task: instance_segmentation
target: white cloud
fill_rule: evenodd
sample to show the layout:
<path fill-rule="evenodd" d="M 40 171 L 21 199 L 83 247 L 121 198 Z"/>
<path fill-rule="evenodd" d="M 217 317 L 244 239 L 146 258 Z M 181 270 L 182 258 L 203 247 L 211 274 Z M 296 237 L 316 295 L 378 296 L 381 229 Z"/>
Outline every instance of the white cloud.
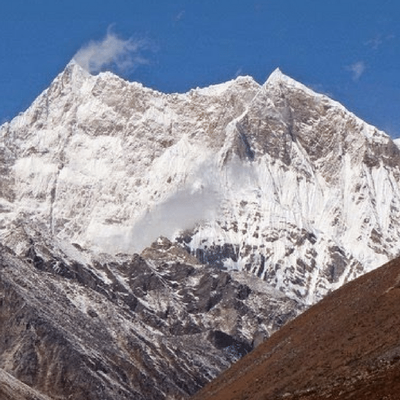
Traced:
<path fill-rule="evenodd" d="M 358 61 L 348 66 L 347 69 L 352 72 L 353 77 L 352 75 L 354 81 L 358 81 L 363 74 L 366 68 L 365 63 L 362 61 Z"/>
<path fill-rule="evenodd" d="M 219 205 L 219 199 L 217 191 L 210 187 L 199 188 L 195 189 L 187 187 L 175 193 L 170 197 L 147 213 L 132 227 L 124 250 L 129 252 L 133 247 L 135 252 L 139 252 L 156 240 L 160 236 L 164 236 L 168 238 L 173 239 L 178 232 L 193 228 L 203 220 L 212 219 Z"/>
<path fill-rule="evenodd" d="M 140 51 L 145 48 L 145 43 L 131 38 L 126 40 L 122 39 L 109 30 L 103 40 L 97 41 L 92 41 L 83 47 L 75 54 L 74 59 L 81 67 L 91 73 L 97 73 L 108 68 L 117 70 L 121 72 L 131 71 L 140 65 L 148 62 L 140 55 Z"/>
<path fill-rule="evenodd" d="M 140 252 L 159 237 L 164 236 L 172 240 L 181 232 L 185 230 L 190 230 L 194 228 L 205 220 L 212 220 L 218 213 L 221 202 L 220 185 L 217 178 L 219 173 L 213 160 L 207 160 L 198 165 L 198 170 L 193 171 L 190 175 L 185 176 L 185 182 L 181 188 L 167 198 L 146 210 L 141 217 L 137 219 L 129 230 L 120 227 L 118 231 L 106 231 L 100 228 L 93 239 L 93 243 L 111 253 L 123 252 L 125 253 Z"/>

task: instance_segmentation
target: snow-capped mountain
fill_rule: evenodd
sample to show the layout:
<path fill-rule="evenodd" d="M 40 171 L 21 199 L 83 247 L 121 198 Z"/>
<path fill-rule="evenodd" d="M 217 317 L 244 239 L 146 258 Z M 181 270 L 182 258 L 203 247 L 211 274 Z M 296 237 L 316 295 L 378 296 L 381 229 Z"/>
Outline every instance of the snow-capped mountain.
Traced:
<path fill-rule="evenodd" d="M 338 103 L 307 88 L 276 70 L 262 87 L 249 77 L 241 77 L 229 82 L 180 94 L 164 94 L 124 80 L 108 72 L 93 77 L 72 61 L 30 108 L 0 129 L 3 177 L 0 189 L 2 243 L 12 246 L 15 227 L 22 222 L 47 230 L 57 238 L 93 251 L 113 254 L 139 252 L 161 235 L 180 242 L 203 262 L 230 269 L 250 271 L 274 287 L 307 304 L 313 303 L 328 291 L 399 254 L 398 238 L 400 229 L 399 150 L 387 135 L 357 118 Z"/>
<path fill-rule="evenodd" d="M 262 87 L 249 76 L 182 94 L 164 94 L 124 80 L 110 73 L 90 75 L 73 60 L 27 110 L 0 128 L 0 317 L 2 322 L 0 346 L 0 396 L 18 393 L 18 400 L 29 396 L 85 399 L 184 398 L 193 393 L 285 323 L 333 289 L 399 254 L 400 206 L 400 151 L 387 135 L 357 118 L 340 104 L 313 91 L 276 70 Z"/>

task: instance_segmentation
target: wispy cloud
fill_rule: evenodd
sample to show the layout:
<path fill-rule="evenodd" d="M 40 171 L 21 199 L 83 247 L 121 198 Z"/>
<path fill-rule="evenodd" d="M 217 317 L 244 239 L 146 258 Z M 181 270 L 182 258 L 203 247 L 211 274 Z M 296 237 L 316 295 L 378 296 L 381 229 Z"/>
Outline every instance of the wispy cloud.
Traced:
<path fill-rule="evenodd" d="M 365 42 L 365 45 L 368 46 L 374 50 L 376 50 L 380 48 L 382 44 L 383 44 L 394 39 L 395 37 L 395 35 L 391 34 L 387 35 L 383 35 L 379 34 L 380 35 L 377 35 L 373 38 Z"/>
<path fill-rule="evenodd" d="M 145 41 L 135 40 L 131 38 L 126 40 L 119 37 L 109 29 L 106 36 L 101 41 L 91 41 L 80 49 L 74 56 L 74 60 L 84 69 L 91 73 L 97 73 L 105 69 L 114 69 L 120 72 L 130 72 L 135 69 L 138 65 L 145 64 L 148 62 L 140 53 L 146 46 Z"/>
<path fill-rule="evenodd" d="M 180 21 L 184 18 L 185 14 L 185 10 L 183 10 L 177 14 L 174 19 L 175 22 L 179 22 Z"/>
<path fill-rule="evenodd" d="M 324 85 L 319 83 L 313 84 L 315 83 L 306 83 L 306 86 L 310 87 L 312 90 L 321 94 L 323 94 L 331 98 L 332 99 L 334 99 L 334 94 L 326 89 Z"/>
<path fill-rule="evenodd" d="M 244 73 L 243 72 L 242 67 L 241 66 L 240 68 L 238 68 L 235 74 L 235 78 L 236 78 Z"/>
<path fill-rule="evenodd" d="M 352 77 L 354 81 L 358 81 L 365 71 L 366 67 L 365 63 L 362 61 L 358 61 L 346 67 L 346 69 L 350 71 L 352 73 Z"/>
<path fill-rule="evenodd" d="M 369 40 L 364 44 L 370 47 L 374 50 L 376 50 L 380 47 L 383 42 L 382 37 L 379 35 Z"/>

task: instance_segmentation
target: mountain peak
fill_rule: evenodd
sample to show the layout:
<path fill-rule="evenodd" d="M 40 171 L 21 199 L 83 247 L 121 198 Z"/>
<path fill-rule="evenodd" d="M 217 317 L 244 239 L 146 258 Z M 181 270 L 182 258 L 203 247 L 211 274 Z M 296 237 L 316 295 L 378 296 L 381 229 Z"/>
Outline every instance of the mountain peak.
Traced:
<path fill-rule="evenodd" d="M 267 80 L 265 84 L 267 85 L 278 84 L 284 82 L 294 82 L 300 84 L 292 78 L 282 72 L 280 68 L 278 67 L 271 73 Z"/>
<path fill-rule="evenodd" d="M 92 75 L 78 63 L 75 58 L 72 58 L 66 66 L 64 70 L 61 74 L 62 75 L 76 76 L 80 76 L 87 77 Z"/>
<path fill-rule="evenodd" d="M 219 95 L 232 88 L 237 88 L 237 90 L 241 90 L 245 88 L 252 88 L 257 91 L 260 87 L 260 86 L 254 79 L 253 77 L 247 75 L 245 76 L 238 76 L 231 80 L 222 83 L 214 84 L 204 87 L 191 90 L 199 93 L 213 95 Z"/>
<path fill-rule="evenodd" d="M 276 68 L 271 74 L 267 80 L 264 86 L 266 87 L 283 86 L 294 88 L 307 92 L 312 95 L 317 95 L 317 93 L 303 84 L 299 82 L 287 75 L 282 72 L 280 68 Z"/>
<path fill-rule="evenodd" d="M 267 82 L 270 81 L 270 82 L 273 81 L 281 80 L 281 78 L 286 75 L 284 75 L 279 67 L 277 67 L 270 75 L 267 81 Z"/>

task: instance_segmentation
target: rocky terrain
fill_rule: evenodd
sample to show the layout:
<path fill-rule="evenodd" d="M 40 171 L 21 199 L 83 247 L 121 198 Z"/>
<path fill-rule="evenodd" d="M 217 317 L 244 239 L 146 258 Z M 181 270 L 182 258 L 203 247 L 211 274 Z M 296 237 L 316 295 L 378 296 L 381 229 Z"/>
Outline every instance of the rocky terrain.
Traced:
<path fill-rule="evenodd" d="M 334 292 L 293 321 L 287 324 L 267 341 L 241 360 L 200 392 L 193 399 L 206 400 L 217 399 L 232 400 L 236 399 L 295 400 L 344 400 L 351 399 L 358 400 L 399 399 L 400 388 L 400 259 L 396 259 L 382 267 L 357 279 Z"/>
<path fill-rule="evenodd" d="M 192 394 L 245 354 L 288 320 L 296 316 L 303 308 L 272 288 L 259 284 L 256 278 L 243 272 L 231 273 L 200 264 L 184 250 L 165 239 L 160 239 L 140 255 L 98 256 L 97 260 L 88 261 L 87 254 L 76 248 L 57 247 L 40 235 L 27 240 L 30 244 L 25 250 L 25 256 L 17 256 L 11 249 L 1 246 L 0 254 L 0 397 L 6 399 L 125 399 L 182 399 Z"/>

